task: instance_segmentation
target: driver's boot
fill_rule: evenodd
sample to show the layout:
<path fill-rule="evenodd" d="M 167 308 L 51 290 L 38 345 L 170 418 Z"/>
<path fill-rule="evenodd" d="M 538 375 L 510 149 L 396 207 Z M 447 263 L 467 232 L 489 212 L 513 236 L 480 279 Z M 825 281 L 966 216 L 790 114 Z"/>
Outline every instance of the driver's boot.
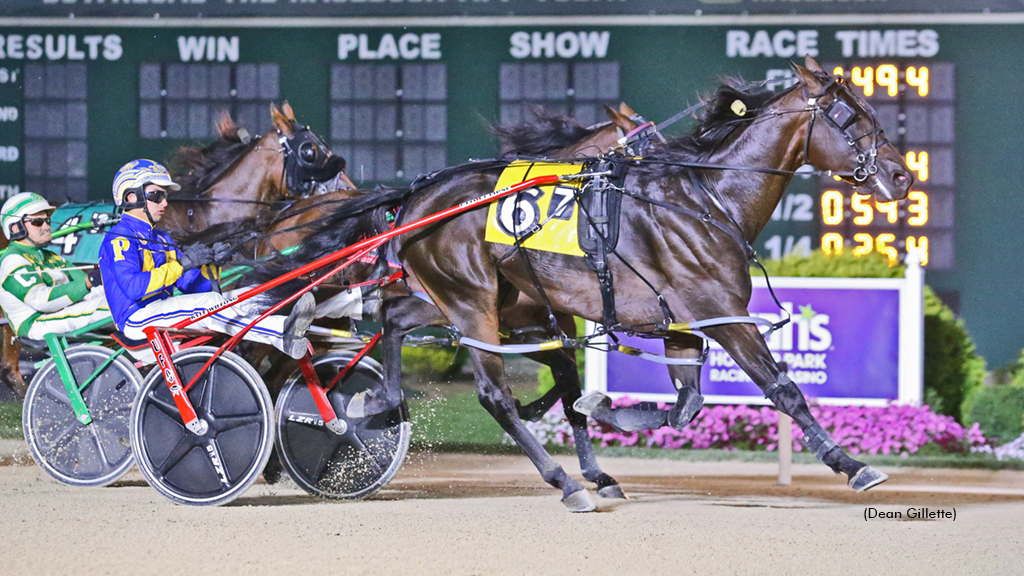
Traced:
<path fill-rule="evenodd" d="M 610 398 L 599 392 L 594 392 L 578 399 L 573 405 L 573 409 L 600 422 L 610 425 L 619 430 L 628 432 L 655 429 L 659 428 L 665 425 L 667 421 L 668 411 L 660 410 L 647 410 L 635 408 L 612 408 Z"/>

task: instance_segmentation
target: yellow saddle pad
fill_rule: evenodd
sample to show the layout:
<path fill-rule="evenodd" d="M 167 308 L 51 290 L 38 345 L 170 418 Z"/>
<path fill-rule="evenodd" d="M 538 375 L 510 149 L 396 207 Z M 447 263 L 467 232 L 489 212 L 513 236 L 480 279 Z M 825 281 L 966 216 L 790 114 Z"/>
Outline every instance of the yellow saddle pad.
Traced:
<path fill-rule="evenodd" d="M 534 187 L 506 197 L 489 205 L 485 241 L 509 245 L 514 245 L 517 239 L 530 235 L 521 245 L 526 248 L 577 256 L 585 256 L 578 244 L 577 228 L 578 210 L 574 197 L 583 181 L 575 180 L 548 186 Z M 579 173 L 583 168 L 583 164 L 569 164 L 517 161 L 511 164 L 502 172 L 495 186 L 497 190 L 519 183 L 531 178 L 548 175 L 569 175 Z M 528 235 L 537 225 L 541 227 L 536 233 Z"/>

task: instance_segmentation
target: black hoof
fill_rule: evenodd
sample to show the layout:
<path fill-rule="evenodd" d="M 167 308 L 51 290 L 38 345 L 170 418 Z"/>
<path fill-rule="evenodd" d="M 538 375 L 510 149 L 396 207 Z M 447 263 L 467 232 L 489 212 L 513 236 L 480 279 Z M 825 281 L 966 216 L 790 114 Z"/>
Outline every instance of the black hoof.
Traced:
<path fill-rule="evenodd" d="M 859 493 L 878 485 L 889 479 L 888 475 L 869 466 L 863 466 L 856 474 L 850 478 L 848 485 Z"/>
<path fill-rule="evenodd" d="M 679 397 L 676 403 L 669 412 L 667 420 L 668 425 L 675 429 L 680 430 L 684 429 L 699 413 L 703 409 L 704 399 L 696 390 L 686 387 L 679 390 Z"/>
<path fill-rule="evenodd" d="M 599 496 L 606 499 L 629 499 L 618 484 L 601 487 L 598 491 Z"/>

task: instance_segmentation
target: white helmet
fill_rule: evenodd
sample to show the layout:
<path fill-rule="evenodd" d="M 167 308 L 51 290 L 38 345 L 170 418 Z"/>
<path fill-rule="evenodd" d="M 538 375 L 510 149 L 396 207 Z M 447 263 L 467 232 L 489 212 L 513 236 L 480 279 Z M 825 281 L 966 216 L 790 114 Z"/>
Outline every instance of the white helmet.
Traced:
<path fill-rule="evenodd" d="M 121 167 L 115 177 L 112 188 L 114 201 L 117 206 L 121 206 L 128 192 L 137 192 L 137 202 L 144 205 L 141 195 L 142 190 L 146 184 L 153 184 L 161 186 L 173 191 L 179 190 L 180 186 L 172 180 L 168 170 L 162 165 L 154 161 L 146 159 L 138 159 L 130 162 Z"/>
<path fill-rule="evenodd" d="M 22 192 L 9 198 L 0 209 L 2 213 L 2 226 L 4 235 L 10 240 L 17 240 L 26 237 L 26 232 L 22 220 L 26 216 L 46 211 L 55 210 L 54 206 L 50 205 L 46 199 L 36 193 L 28 192 Z"/>

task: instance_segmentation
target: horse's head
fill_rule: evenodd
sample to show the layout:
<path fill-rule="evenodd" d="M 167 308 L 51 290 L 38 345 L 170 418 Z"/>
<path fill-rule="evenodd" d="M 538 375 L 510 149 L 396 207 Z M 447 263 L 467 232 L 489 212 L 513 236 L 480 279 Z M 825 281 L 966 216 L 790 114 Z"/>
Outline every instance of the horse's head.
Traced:
<path fill-rule="evenodd" d="M 355 189 L 354 185 L 344 173 L 346 162 L 344 158 L 334 154 L 324 141 L 307 126 L 300 125 L 296 120 L 291 106 L 286 101 L 280 110 L 271 103 L 271 113 L 273 124 L 277 132 L 280 146 L 284 154 L 285 187 L 290 194 L 300 196 L 319 194 L 341 190 Z"/>
<path fill-rule="evenodd" d="M 803 87 L 803 95 L 811 115 L 804 148 L 807 162 L 822 170 L 831 170 L 855 187 L 857 193 L 873 195 L 876 201 L 885 202 L 906 198 L 914 179 L 901 154 L 885 136 L 870 105 L 853 93 L 841 77 L 834 76 L 825 71 L 808 55 L 805 61 L 806 66 L 793 65 Z"/>

